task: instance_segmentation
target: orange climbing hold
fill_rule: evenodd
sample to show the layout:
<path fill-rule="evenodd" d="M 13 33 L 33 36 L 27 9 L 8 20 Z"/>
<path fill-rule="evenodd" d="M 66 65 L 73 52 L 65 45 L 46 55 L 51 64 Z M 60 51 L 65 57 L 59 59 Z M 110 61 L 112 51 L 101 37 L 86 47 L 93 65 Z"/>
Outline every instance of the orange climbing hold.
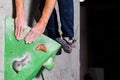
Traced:
<path fill-rule="evenodd" d="M 36 49 L 37 50 L 43 50 L 41 51 L 47 52 L 47 49 L 45 45 L 43 44 L 41 44 L 37 46 Z"/>

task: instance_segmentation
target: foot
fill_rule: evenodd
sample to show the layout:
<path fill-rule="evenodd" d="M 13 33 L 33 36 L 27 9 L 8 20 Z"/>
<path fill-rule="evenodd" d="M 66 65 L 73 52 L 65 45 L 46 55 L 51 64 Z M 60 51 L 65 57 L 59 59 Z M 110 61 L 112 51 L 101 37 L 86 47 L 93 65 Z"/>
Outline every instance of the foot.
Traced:
<path fill-rule="evenodd" d="M 73 39 L 69 39 L 69 37 L 65 37 L 63 38 L 56 38 L 56 41 L 62 45 L 63 49 L 66 53 L 71 53 L 73 48 L 73 43 L 77 40 Z"/>

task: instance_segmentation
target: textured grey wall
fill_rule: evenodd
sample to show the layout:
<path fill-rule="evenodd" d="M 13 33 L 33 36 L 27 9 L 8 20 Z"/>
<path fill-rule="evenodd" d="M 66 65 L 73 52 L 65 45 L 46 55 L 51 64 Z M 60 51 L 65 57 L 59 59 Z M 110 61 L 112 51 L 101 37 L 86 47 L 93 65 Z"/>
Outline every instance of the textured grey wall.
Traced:
<path fill-rule="evenodd" d="M 79 37 L 80 33 L 79 35 L 80 28 L 79 21 L 80 23 L 79 4 L 79 0 L 74 0 L 75 12 L 75 37 L 77 40 L 76 44 L 75 42 L 75 47 L 77 47 L 73 50 L 72 54 L 68 54 L 63 52 L 63 54 L 58 56 L 56 56 L 56 62 L 55 60 L 56 65 L 53 71 L 50 72 L 46 70 L 43 74 L 44 74 L 45 78 L 45 80 L 80 80 L 80 58 L 79 60 L 80 56 L 80 42 L 79 44 L 80 40 Z M 4 29 L 5 31 L 4 26 L 5 20 L 4 20 L 6 15 L 8 15 L 12 17 L 14 14 L 14 4 L 13 6 L 14 0 L 0 0 L 0 80 L 4 80 L 4 56 L 3 58 L 4 54 Z M 38 6 L 32 6 L 31 8 L 31 5 L 39 3 L 34 1 L 39 1 L 37 0 L 25 0 L 25 5 L 26 13 L 28 20 L 28 21 L 33 19 L 33 15 L 33 14 L 37 15 L 39 14 L 38 9 L 37 11 Z M 41 78 L 35 78 L 37 79 L 33 79 L 36 80 L 41 80 Z M 31 13 L 32 15 L 30 15 L 30 11 Z M 35 12 L 33 11 L 34 9 L 35 11 Z M 57 9 L 57 4 L 56 7 Z M 35 22 L 34 20 L 34 22 L 33 25 Z M 60 21 L 59 24 L 60 26 Z"/>

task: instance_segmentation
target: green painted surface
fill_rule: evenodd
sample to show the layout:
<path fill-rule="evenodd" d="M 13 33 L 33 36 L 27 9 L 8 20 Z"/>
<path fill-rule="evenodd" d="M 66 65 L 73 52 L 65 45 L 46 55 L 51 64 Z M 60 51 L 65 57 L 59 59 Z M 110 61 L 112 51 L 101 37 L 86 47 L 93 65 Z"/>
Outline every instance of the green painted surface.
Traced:
<path fill-rule="evenodd" d="M 29 44 L 25 44 L 25 43 L 24 39 L 20 41 L 16 40 L 15 36 L 14 35 L 14 19 L 10 18 L 12 17 L 6 16 L 5 23 L 5 56 L 4 54 L 5 58 L 4 60 L 5 64 L 5 72 L 4 74 L 5 80 L 32 80 L 32 78 L 34 78 L 42 66 L 47 67 L 45 68 L 49 70 L 53 69 L 54 65 L 54 59 L 55 55 L 61 46 L 60 44 L 44 35 L 41 36 L 36 42 Z M 30 63 L 24 66 L 22 70 L 18 73 L 16 73 L 13 69 L 12 65 L 14 60 L 20 58 L 21 58 L 25 55 L 27 54 L 31 55 L 32 60 L 31 61 Z M 45 44 L 47 48 L 47 52 L 46 53 L 42 51 L 36 51 L 35 48 L 40 44 Z M 27 34 L 29 30 L 31 29 L 28 27 L 26 32 Z M 53 59 L 50 59 L 51 58 Z M 51 61 L 53 62 L 50 62 Z"/>

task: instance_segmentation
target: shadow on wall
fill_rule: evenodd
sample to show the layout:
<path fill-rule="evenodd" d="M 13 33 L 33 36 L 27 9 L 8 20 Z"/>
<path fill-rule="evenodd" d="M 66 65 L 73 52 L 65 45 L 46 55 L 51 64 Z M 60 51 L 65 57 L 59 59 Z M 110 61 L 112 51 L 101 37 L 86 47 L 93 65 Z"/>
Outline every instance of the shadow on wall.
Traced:
<path fill-rule="evenodd" d="M 40 0 L 31 0 L 30 6 L 29 9 L 28 21 L 28 25 L 31 26 L 33 26 L 34 19 L 37 23 L 39 19 L 41 14 L 39 10 L 39 8 Z"/>
<path fill-rule="evenodd" d="M 39 10 L 39 6 L 40 0 L 30 0 L 29 10 L 27 11 L 29 11 L 28 14 L 29 12 L 28 17 L 28 25 L 32 27 L 35 19 L 36 23 L 39 19 L 41 14 Z M 13 11 L 12 16 L 14 19 L 16 16 L 16 11 L 15 0 L 12 0 L 12 6 L 13 10 L 12 13 Z"/>
<path fill-rule="evenodd" d="M 12 0 L 12 7 L 13 10 L 12 13 L 13 11 L 12 16 L 14 19 L 16 15 L 16 9 L 15 4 L 15 0 Z"/>

